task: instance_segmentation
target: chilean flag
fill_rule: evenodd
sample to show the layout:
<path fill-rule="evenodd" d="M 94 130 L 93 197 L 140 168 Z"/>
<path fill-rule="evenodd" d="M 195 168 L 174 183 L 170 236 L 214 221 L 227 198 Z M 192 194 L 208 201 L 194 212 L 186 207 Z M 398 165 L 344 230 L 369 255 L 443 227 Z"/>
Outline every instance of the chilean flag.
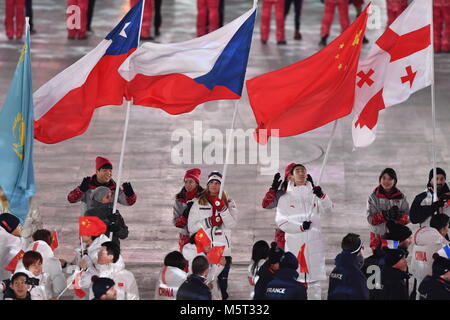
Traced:
<path fill-rule="evenodd" d="M 239 99 L 242 93 L 244 79 L 248 60 L 256 14 L 256 6 L 238 18 L 221 28 L 204 36 L 184 42 L 168 44 L 145 43 L 125 61 L 118 71 L 129 82 L 127 99 L 133 99 L 133 104 L 138 105 L 160 108 L 170 114 L 178 114 L 190 112 L 198 105 L 207 101 L 225 99 Z"/>
<path fill-rule="evenodd" d="M 35 138 L 42 142 L 50 144 L 55 143 L 80 135 L 85 132 L 88 127 L 95 108 L 107 105 L 122 105 L 126 89 L 126 81 L 118 74 L 118 68 L 137 47 L 138 43 L 143 5 L 142 0 L 134 6 L 114 29 L 99 45 L 85 56 L 50 80 L 33 94 L 35 121 Z"/>

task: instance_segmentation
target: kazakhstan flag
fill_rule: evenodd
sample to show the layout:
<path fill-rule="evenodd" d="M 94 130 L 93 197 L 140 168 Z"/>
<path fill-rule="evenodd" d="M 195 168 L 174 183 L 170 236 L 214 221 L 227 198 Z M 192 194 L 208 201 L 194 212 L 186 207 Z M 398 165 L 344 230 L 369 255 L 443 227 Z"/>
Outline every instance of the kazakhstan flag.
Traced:
<path fill-rule="evenodd" d="M 29 26 L 27 30 L 26 40 L 21 52 L 20 58 L 15 71 L 14 76 L 5 101 L 3 107 L 0 111 L 0 186 L 3 190 L 9 202 L 10 206 L 9 211 L 20 219 L 23 224 L 28 214 L 29 204 L 29 198 L 35 194 L 35 185 L 33 163 L 32 157 L 33 151 L 34 129 L 34 120 L 32 90 L 32 81 Z"/>

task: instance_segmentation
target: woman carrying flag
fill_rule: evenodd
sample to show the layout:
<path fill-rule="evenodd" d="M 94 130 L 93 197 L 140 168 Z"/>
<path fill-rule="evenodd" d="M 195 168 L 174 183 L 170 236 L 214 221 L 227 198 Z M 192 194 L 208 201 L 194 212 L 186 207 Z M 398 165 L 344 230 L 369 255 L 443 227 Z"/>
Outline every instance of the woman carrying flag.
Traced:
<path fill-rule="evenodd" d="M 208 176 L 208 182 L 205 191 L 200 194 L 198 198 L 194 202 L 191 208 L 188 220 L 188 229 L 191 234 L 196 233 L 201 227 L 206 232 L 214 244 L 222 243 L 226 248 L 223 254 L 226 260 L 225 267 L 218 277 L 218 281 L 221 291 L 223 301 L 228 298 L 227 288 L 228 286 L 228 275 L 231 264 L 231 230 L 236 224 L 238 211 L 235 203 L 225 192 L 219 197 L 221 182 L 222 184 L 222 173 L 213 170 Z"/>

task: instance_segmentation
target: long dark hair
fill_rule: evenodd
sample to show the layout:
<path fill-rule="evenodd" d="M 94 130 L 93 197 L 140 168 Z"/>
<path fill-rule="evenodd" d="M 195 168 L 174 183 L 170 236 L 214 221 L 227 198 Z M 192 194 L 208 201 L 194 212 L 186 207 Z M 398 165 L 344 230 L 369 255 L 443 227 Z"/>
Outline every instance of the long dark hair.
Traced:
<path fill-rule="evenodd" d="M 251 271 L 253 274 L 260 260 L 264 259 L 264 260 L 268 258 L 269 250 L 269 246 L 267 242 L 263 240 L 261 240 L 256 242 L 253 246 L 251 259 L 253 260 L 253 264 L 251 268 Z"/>

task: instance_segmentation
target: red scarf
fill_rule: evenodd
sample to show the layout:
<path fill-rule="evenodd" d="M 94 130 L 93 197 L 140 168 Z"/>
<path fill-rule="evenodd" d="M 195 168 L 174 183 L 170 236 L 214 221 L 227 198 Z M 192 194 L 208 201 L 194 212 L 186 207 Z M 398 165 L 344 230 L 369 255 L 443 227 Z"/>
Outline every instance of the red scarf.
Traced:
<path fill-rule="evenodd" d="M 186 201 L 189 201 L 195 198 L 197 194 L 198 188 L 196 188 L 190 191 L 186 191 Z"/>

